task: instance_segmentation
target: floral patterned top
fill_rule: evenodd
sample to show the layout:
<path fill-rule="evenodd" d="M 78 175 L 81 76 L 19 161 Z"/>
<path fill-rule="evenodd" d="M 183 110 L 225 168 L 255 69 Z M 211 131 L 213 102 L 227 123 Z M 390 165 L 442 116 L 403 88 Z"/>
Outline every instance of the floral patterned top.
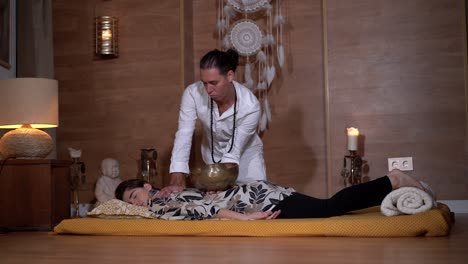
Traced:
<path fill-rule="evenodd" d="M 243 214 L 264 211 L 271 211 L 280 201 L 289 196 L 296 191 L 292 188 L 286 188 L 264 181 L 256 181 L 246 184 L 238 185 L 225 191 L 210 195 L 206 195 L 197 189 L 187 189 L 180 193 L 173 193 L 168 197 L 151 199 L 148 203 L 149 210 L 153 212 L 154 216 L 161 219 L 176 220 L 184 219 L 185 220 L 199 220 L 211 218 L 218 213 L 220 209 L 228 209 Z M 159 190 L 153 189 L 149 197 L 153 197 Z"/>

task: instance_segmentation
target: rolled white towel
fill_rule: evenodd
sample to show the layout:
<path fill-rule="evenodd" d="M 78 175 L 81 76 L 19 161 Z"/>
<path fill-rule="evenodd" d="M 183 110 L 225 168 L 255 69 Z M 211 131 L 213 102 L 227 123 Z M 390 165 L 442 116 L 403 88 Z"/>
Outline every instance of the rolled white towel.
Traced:
<path fill-rule="evenodd" d="M 423 187 L 429 192 L 426 192 L 418 188 L 412 187 L 403 187 L 395 190 L 391 192 L 386 196 L 382 202 L 381 207 L 381 211 L 384 215 L 389 216 L 394 216 L 404 214 L 414 214 L 424 212 L 436 207 L 435 198 L 432 191 L 426 183 Z"/>

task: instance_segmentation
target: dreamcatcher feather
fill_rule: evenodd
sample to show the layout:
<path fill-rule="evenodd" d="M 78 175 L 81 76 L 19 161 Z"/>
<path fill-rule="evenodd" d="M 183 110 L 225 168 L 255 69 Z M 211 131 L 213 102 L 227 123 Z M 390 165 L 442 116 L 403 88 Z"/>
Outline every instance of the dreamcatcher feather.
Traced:
<path fill-rule="evenodd" d="M 267 127 L 268 122 L 267 117 L 265 111 L 263 111 L 259 124 L 259 130 L 260 132 L 264 131 Z"/>
<path fill-rule="evenodd" d="M 252 77 L 251 69 L 251 65 L 249 61 L 248 62 L 248 58 L 247 60 L 244 71 L 244 79 L 245 83 L 243 85 L 252 90 L 253 90 L 254 82 L 253 78 Z"/>
<path fill-rule="evenodd" d="M 275 45 L 275 40 L 272 34 L 273 30 L 272 31 L 273 26 L 272 19 L 272 6 L 268 4 L 265 8 L 266 9 L 267 19 L 267 26 L 269 30 L 269 34 L 266 35 L 265 40 L 265 45 L 267 50 L 271 53 L 274 45 Z M 269 89 L 272 83 L 272 82 L 276 75 L 276 70 L 274 64 L 274 60 L 273 55 L 272 57 L 270 53 L 269 59 L 270 58 L 268 65 L 266 77 L 268 87 Z"/>
<path fill-rule="evenodd" d="M 267 59 L 267 58 L 265 54 L 261 49 L 257 54 L 256 57 L 257 62 L 260 63 L 266 63 Z"/>
<path fill-rule="evenodd" d="M 264 100 L 264 111 L 266 115 L 268 123 L 272 122 L 271 121 L 271 112 L 268 99 L 267 96 Z"/>
<path fill-rule="evenodd" d="M 222 19 L 217 22 L 217 27 L 219 32 L 223 33 L 227 30 L 228 26 L 226 20 L 224 19 Z"/>
<path fill-rule="evenodd" d="M 220 43 L 223 41 L 225 33 L 226 32 L 222 31 L 222 26 L 224 18 L 223 17 L 224 12 L 220 11 L 223 9 L 223 0 L 218 0 L 217 15 L 216 28 L 218 35 L 218 42 Z"/>
<path fill-rule="evenodd" d="M 230 21 L 230 20 L 236 16 L 236 11 L 229 5 L 225 5 L 223 8 L 224 16 L 225 14 L 226 19 Z"/>
<path fill-rule="evenodd" d="M 276 27 L 277 45 L 277 52 L 278 64 L 281 68 L 283 67 L 285 58 L 284 57 L 283 36 L 283 25 L 285 24 L 285 20 L 283 15 L 282 12 L 281 3 L 282 5 L 281 0 L 276 0 L 278 1 L 276 7 L 276 13 L 274 21 L 275 29 Z"/>
<path fill-rule="evenodd" d="M 228 35 L 224 36 L 224 37 L 222 41 L 222 45 L 225 51 L 226 50 L 227 50 L 232 47 L 230 40 Z"/>

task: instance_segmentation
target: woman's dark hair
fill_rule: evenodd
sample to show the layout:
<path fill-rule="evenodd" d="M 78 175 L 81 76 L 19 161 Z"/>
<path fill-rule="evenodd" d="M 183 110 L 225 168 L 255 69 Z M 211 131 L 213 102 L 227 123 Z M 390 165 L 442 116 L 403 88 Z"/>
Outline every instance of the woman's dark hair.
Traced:
<path fill-rule="evenodd" d="M 225 52 L 216 49 L 211 51 L 204 55 L 200 61 L 200 69 L 210 69 L 215 68 L 219 70 L 220 74 L 225 75 L 231 70 L 235 73 L 239 60 L 239 55 L 236 50 L 230 49 Z"/>
<path fill-rule="evenodd" d="M 130 190 L 141 187 L 144 187 L 145 181 L 141 179 L 131 179 L 122 182 L 118 185 L 115 191 L 115 195 L 116 199 L 123 200 L 123 195 L 125 191 Z"/>

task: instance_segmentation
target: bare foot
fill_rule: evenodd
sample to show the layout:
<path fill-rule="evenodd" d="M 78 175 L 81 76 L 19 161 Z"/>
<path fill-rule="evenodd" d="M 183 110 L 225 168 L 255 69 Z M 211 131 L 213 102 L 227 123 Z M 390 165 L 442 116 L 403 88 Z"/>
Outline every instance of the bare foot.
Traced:
<path fill-rule="evenodd" d="M 422 186 L 420 182 L 408 175 L 397 169 L 393 170 L 387 174 L 391 182 L 392 186 L 393 189 L 397 189 L 403 187 L 414 187 L 418 188 L 422 190 L 425 190 L 423 186 Z"/>

